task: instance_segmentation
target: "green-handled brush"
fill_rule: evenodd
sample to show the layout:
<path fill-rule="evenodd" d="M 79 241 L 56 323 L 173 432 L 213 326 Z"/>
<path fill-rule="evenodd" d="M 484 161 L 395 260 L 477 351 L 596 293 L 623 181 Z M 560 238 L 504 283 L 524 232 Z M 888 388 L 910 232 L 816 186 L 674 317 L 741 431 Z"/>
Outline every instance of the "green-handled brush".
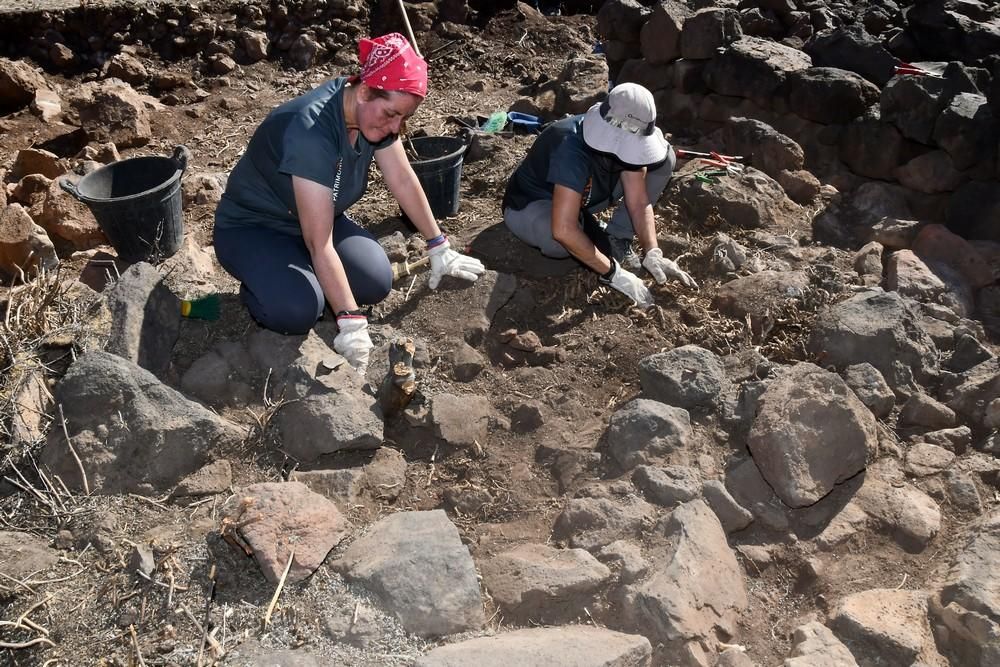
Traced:
<path fill-rule="evenodd" d="M 181 300 L 181 316 L 189 318 L 207 320 L 217 320 L 220 316 L 220 297 L 216 294 L 212 294 L 193 300 Z"/>
<path fill-rule="evenodd" d="M 480 130 L 485 133 L 496 133 L 502 131 L 506 125 L 508 120 L 507 112 L 503 111 L 496 111 L 490 115 L 486 122 L 482 126 Z"/>

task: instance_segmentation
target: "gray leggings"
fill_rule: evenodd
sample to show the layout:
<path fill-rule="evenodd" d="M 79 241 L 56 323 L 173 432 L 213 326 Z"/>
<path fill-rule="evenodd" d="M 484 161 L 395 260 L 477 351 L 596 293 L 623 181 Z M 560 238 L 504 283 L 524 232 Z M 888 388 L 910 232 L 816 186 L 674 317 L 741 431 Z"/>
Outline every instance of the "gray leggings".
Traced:
<path fill-rule="evenodd" d="M 555 258 L 567 258 L 571 254 L 552 237 L 552 199 L 531 201 L 525 208 L 518 210 L 507 207 L 504 211 L 504 222 L 513 234 L 529 245 L 540 249 L 544 255 Z M 654 203 L 658 201 L 671 176 L 676 160 L 673 150 L 671 149 L 665 162 L 655 169 L 646 173 L 646 189 L 650 202 Z M 633 224 L 624 202 L 622 200 L 615 209 L 605 231 L 611 237 L 631 240 L 635 235 Z M 620 178 L 613 191 L 613 201 L 619 201 L 623 196 L 623 188 Z"/>
<path fill-rule="evenodd" d="M 215 229 L 214 240 L 217 258 L 224 268 L 241 282 L 241 297 L 253 317 L 264 327 L 285 334 L 302 334 L 308 332 L 324 312 L 325 298 L 312 266 L 309 253 L 301 236 L 294 236 L 271 228 L 246 226 Z M 392 274 L 390 262 L 375 237 L 342 214 L 335 220 L 333 244 L 344 266 L 352 293 L 358 305 L 370 305 L 382 301 L 392 289 Z"/>

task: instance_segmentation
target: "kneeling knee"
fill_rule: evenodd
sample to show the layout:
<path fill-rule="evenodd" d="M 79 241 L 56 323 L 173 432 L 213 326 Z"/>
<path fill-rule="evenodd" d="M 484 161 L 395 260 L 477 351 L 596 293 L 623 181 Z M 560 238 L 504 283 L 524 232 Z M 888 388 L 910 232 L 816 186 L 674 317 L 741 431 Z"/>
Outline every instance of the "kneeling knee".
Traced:
<path fill-rule="evenodd" d="M 282 303 L 268 304 L 252 310 L 252 314 L 264 327 L 283 334 L 294 335 L 304 334 L 311 330 L 318 320 L 319 314 L 316 304 L 291 299 Z"/>

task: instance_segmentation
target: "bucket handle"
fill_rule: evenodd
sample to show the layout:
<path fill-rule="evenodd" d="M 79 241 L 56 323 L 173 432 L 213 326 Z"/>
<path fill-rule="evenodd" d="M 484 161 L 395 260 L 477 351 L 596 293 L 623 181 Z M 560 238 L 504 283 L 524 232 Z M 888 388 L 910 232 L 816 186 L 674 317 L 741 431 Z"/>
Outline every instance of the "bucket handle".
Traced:
<path fill-rule="evenodd" d="M 183 145 L 177 145 L 174 150 L 171 159 L 175 163 L 176 167 L 182 174 L 186 171 L 191 154 L 188 148 Z"/>
<path fill-rule="evenodd" d="M 75 183 L 72 183 L 68 178 L 65 177 L 57 179 L 59 187 L 63 190 L 78 200 L 83 201 L 83 199 Z"/>

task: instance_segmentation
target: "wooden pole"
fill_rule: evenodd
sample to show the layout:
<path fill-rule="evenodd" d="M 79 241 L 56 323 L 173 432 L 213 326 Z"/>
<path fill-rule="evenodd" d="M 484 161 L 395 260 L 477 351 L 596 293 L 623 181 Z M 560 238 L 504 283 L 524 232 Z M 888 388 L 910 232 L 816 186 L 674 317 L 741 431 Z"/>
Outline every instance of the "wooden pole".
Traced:
<path fill-rule="evenodd" d="M 417 55 L 422 57 L 417 45 L 415 38 L 404 4 L 404 0 L 398 0 L 398 4 L 404 23 L 407 34 L 412 47 L 417 54 Z"/>

